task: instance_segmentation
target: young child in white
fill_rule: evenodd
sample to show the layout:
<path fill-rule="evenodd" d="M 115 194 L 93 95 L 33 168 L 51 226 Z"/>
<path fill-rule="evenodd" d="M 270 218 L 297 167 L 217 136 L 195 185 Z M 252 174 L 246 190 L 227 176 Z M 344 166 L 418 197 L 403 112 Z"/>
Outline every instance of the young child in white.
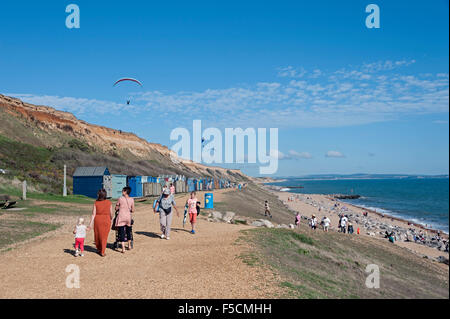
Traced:
<path fill-rule="evenodd" d="M 73 232 L 75 235 L 75 257 L 80 256 L 84 256 L 84 241 L 86 237 L 87 228 L 84 224 L 84 218 L 80 217 L 78 220 L 77 224 L 74 229 Z"/>

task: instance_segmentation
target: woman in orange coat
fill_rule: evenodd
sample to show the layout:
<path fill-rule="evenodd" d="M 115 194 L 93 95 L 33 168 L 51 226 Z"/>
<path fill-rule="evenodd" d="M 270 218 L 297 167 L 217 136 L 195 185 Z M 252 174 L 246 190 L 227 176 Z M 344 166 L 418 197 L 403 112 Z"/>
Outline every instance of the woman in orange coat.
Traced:
<path fill-rule="evenodd" d="M 105 253 L 109 232 L 111 228 L 111 219 L 113 218 L 113 214 L 112 205 L 110 201 L 106 199 L 107 195 L 105 189 L 98 190 L 98 197 L 94 205 L 91 219 L 89 228 L 93 228 L 91 227 L 94 226 L 94 232 L 95 244 L 98 252 L 103 258 L 106 254 Z"/>

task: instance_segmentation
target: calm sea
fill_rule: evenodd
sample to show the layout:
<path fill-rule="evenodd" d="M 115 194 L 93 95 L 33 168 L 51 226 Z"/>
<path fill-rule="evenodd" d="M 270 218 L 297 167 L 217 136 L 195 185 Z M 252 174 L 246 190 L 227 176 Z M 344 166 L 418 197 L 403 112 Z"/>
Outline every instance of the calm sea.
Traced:
<path fill-rule="evenodd" d="M 449 178 L 418 178 L 396 179 L 371 179 L 311 180 L 306 180 L 298 178 L 291 178 L 286 181 L 278 183 L 273 183 L 273 185 L 284 186 L 302 186 L 305 188 L 299 189 L 290 189 L 290 192 L 296 193 L 315 194 L 357 194 L 363 196 L 355 200 L 346 200 L 346 202 L 363 207 L 369 208 L 386 214 L 406 219 L 418 223 L 431 225 L 434 228 L 449 232 Z"/>

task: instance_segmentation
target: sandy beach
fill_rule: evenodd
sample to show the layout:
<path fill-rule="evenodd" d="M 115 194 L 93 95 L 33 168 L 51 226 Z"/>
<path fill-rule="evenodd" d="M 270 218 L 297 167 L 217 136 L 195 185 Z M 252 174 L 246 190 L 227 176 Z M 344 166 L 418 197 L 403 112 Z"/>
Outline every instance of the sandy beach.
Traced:
<path fill-rule="evenodd" d="M 435 231 L 427 229 L 421 225 L 417 225 L 407 221 L 387 216 L 383 216 L 379 213 L 336 200 L 327 195 L 315 194 L 301 194 L 269 190 L 277 195 L 280 200 L 292 210 L 300 213 L 302 217 L 302 223 L 307 223 L 312 214 L 315 214 L 319 223 L 325 215 L 331 220 L 330 231 L 338 231 L 339 213 L 343 213 L 349 215 L 349 221 L 353 223 L 354 229 L 356 234 L 358 227 L 360 230 L 360 235 L 378 238 L 381 240 L 388 241 L 384 236 L 386 230 L 391 230 L 395 232 L 396 236 L 395 245 L 403 247 L 421 256 L 425 256 L 431 259 L 436 259 L 442 256 L 448 259 L 449 253 L 444 251 L 443 243 L 448 242 L 448 235 L 441 233 L 441 244 L 431 242 L 433 247 L 421 243 L 417 243 L 412 240 L 412 234 L 418 234 L 422 232 L 425 238 L 431 239 L 436 236 Z M 367 212 L 367 217 L 363 216 L 363 212 Z M 319 226 L 318 231 L 322 231 Z M 293 201 L 288 200 L 290 197 Z M 338 207 L 334 206 L 338 203 Z"/>

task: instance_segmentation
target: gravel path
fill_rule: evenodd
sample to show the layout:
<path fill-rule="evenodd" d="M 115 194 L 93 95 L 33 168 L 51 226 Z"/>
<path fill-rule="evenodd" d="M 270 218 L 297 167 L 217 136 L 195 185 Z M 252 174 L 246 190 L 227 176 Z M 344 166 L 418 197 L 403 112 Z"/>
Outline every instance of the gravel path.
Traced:
<path fill-rule="evenodd" d="M 108 249 L 104 258 L 96 254 L 92 230 L 88 235 L 85 245 L 85 257 L 73 257 L 73 235 L 69 232 L 61 232 L 50 238 L 32 242 L 3 254 L 0 259 L 0 277 L 1 283 L 0 298 L 256 298 L 275 297 L 279 291 L 272 271 L 246 265 L 238 256 L 248 248 L 235 243 L 240 230 L 250 228 L 247 226 L 208 222 L 203 218 L 198 219 L 197 234 L 193 235 L 188 232 L 189 226 L 182 228 L 182 210 L 179 218 L 174 218 L 171 241 L 159 239 L 159 223 L 158 218 L 147 205 L 138 207 L 135 216 L 134 236 L 136 248 L 124 254 Z M 80 273 L 80 288 L 66 288 L 66 267 L 71 264 L 79 265 Z M 180 207 L 187 197 L 181 197 L 177 201 Z M 114 241 L 114 232 L 110 232 L 109 243 Z M 215 197 L 220 200 L 220 194 L 215 193 Z"/>

